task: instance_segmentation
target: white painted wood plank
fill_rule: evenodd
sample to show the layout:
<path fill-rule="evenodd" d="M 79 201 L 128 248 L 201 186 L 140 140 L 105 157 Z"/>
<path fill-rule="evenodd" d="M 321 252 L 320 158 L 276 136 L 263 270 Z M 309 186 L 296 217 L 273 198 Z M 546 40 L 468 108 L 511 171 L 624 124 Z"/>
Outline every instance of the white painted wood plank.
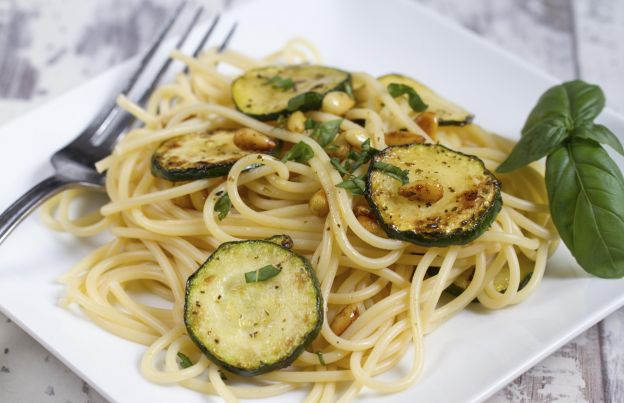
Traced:
<path fill-rule="evenodd" d="M 605 91 L 607 98 L 607 104 L 624 115 L 624 1 L 618 0 L 574 0 L 574 6 L 576 18 L 575 22 L 577 34 L 581 78 L 599 84 Z"/>
<path fill-rule="evenodd" d="M 512 0 L 473 0 L 469 1 L 449 0 L 416 0 L 420 3 L 436 10 L 441 14 L 457 22 L 514 54 L 564 80 L 574 78 L 575 70 L 572 62 L 574 55 L 571 36 L 572 20 L 567 0 L 526 1 Z"/>
<path fill-rule="evenodd" d="M 602 356 L 604 379 L 604 385 L 606 400 L 608 402 L 620 402 L 624 400 L 624 309 L 621 309 L 605 319 L 600 325 L 600 339 L 602 347 Z"/>

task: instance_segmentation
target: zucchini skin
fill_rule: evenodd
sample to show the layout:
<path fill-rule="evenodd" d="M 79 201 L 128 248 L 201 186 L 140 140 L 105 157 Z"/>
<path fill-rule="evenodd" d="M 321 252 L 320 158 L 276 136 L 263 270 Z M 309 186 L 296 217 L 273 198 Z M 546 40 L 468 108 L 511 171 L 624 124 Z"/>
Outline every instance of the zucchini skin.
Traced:
<path fill-rule="evenodd" d="M 200 179 L 217 177 L 226 175 L 230 170 L 237 160 L 224 162 L 219 164 L 211 164 L 197 168 L 178 170 L 165 169 L 159 165 L 156 158 L 153 154 L 151 162 L 151 171 L 152 175 L 171 181 L 183 181 Z"/>
<path fill-rule="evenodd" d="M 425 103 L 429 103 L 433 100 L 437 105 L 429 105 L 428 111 L 433 107 L 433 112 L 438 113 L 440 105 L 438 104 L 441 102 L 445 103 L 447 108 L 456 109 L 454 113 L 450 113 L 451 117 L 457 115 L 458 110 L 461 110 L 463 118 L 459 119 L 451 118 L 443 116 L 438 116 L 438 126 L 457 126 L 462 127 L 471 124 L 474 119 L 474 115 L 465 111 L 459 106 L 454 104 L 442 97 L 431 89 L 423 84 L 405 75 L 397 73 L 390 73 L 379 77 L 379 81 L 386 85 L 393 82 L 410 86 L 419 94 Z M 422 93 L 423 88 L 427 93 Z"/>
<path fill-rule="evenodd" d="M 316 300 L 315 307 L 319 319 L 314 327 L 305 335 L 304 340 L 283 359 L 272 363 L 268 363 L 252 370 L 248 370 L 233 366 L 213 354 L 196 335 L 186 319 L 190 314 L 193 308 L 189 304 L 189 299 L 193 282 L 195 278 L 201 275 L 201 269 L 207 264 L 211 262 L 215 255 L 214 251 L 197 271 L 196 271 L 187 279 L 185 295 L 184 316 L 187 333 L 196 346 L 214 363 L 230 372 L 242 376 L 249 377 L 262 374 L 283 368 L 290 365 L 320 333 L 324 319 L 324 304 L 319 282 L 313 269 L 309 261 L 303 256 L 296 254 L 302 261 L 306 270 L 310 276 L 313 286 L 316 291 Z M 291 253 L 295 254 L 294 252 L 278 243 L 267 240 L 248 240 L 244 241 L 234 241 L 221 244 L 218 249 L 225 248 L 243 243 L 249 244 L 258 243 L 268 243 Z"/>
<path fill-rule="evenodd" d="M 370 163 L 366 179 L 365 196 L 379 224 L 389 237 L 428 247 L 444 247 L 454 245 L 464 245 L 476 239 L 487 230 L 496 218 L 502 207 L 502 198 L 500 192 L 500 181 L 490 172 L 485 167 L 483 162 L 478 157 L 461 153 L 438 144 L 434 145 L 430 144 L 418 144 L 415 146 L 440 147 L 452 152 L 466 157 L 480 164 L 484 172 L 486 172 L 494 179 L 496 195 L 488 209 L 474 223 L 470 229 L 460 228 L 453 232 L 449 233 L 440 231 L 436 232 L 422 233 L 411 230 L 403 231 L 385 221 L 372 195 L 373 191 L 371 182 L 372 172 L 376 170 L 373 163 L 384 156 L 384 153 L 391 149 L 399 147 L 413 147 L 413 144 L 388 147 L 376 155 Z"/>
<path fill-rule="evenodd" d="M 198 162 L 195 168 L 188 168 L 173 169 L 162 166 L 159 159 L 158 149 L 173 138 L 162 143 L 158 147 L 151 157 L 151 172 L 153 176 L 165 179 L 173 182 L 203 179 L 224 176 L 228 174 L 233 165 L 237 162 L 239 158 L 230 159 L 224 160 L 218 163 L 212 162 Z M 278 156 L 284 143 L 281 140 L 275 139 L 276 147 L 266 155 Z M 252 169 L 262 164 L 253 164 L 246 169 Z M 253 152 L 253 154 L 262 154 L 264 153 Z M 183 134 L 181 137 L 187 136 Z M 252 155 L 252 152 L 247 153 Z"/>
<path fill-rule="evenodd" d="M 275 120 L 283 116 L 286 116 L 298 110 L 304 112 L 314 110 L 320 110 L 324 96 L 330 92 L 337 91 L 346 91 L 352 82 L 352 78 L 351 74 L 345 71 L 331 67 L 326 67 L 328 68 L 346 75 L 346 78 L 335 86 L 324 92 L 309 91 L 293 95 L 293 97 L 304 94 L 311 94 L 307 103 L 296 110 L 291 110 L 286 106 L 281 110 L 269 113 L 260 113 L 262 114 L 251 113 L 239 105 L 241 103 L 236 101 L 234 93 L 239 83 L 245 80 L 249 71 L 236 78 L 231 84 L 232 92 L 232 99 L 235 106 L 238 111 L 248 116 L 261 121 L 268 121 Z M 253 71 L 273 69 L 276 66 L 268 66 L 263 68 L 253 69 Z M 313 65 L 310 67 L 325 67 Z M 302 68 L 308 67 L 306 66 L 299 66 Z"/>

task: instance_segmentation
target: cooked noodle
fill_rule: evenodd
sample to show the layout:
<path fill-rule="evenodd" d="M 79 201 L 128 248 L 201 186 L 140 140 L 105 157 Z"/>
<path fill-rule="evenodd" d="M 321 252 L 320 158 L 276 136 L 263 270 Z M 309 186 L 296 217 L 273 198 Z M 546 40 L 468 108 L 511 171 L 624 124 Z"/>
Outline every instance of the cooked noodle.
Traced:
<path fill-rule="evenodd" d="M 536 289 L 542 278 L 548 256 L 556 248 L 557 238 L 549 217 L 542 170 L 536 165 L 499 177 L 503 183 L 503 207 L 493 225 L 482 236 L 467 245 L 442 248 L 427 248 L 375 235 L 360 224 L 351 208 L 361 200 L 335 185 L 343 180 L 330 163 L 326 151 L 311 138 L 248 117 L 233 108 L 230 92 L 231 76 L 220 72 L 225 64 L 243 70 L 268 64 L 318 62 L 318 52 L 304 40 L 292 40 L 281 50 L 258 62 L 234 51 L 209 51 L 195 59 L 175 51 L 173 57 L 189 65 L 190 72 L 155 90 L 145 109 L 120 96 L 119 103 L 145 125 L 130 131 L 97 167 L 107 173 L 106 190 L 110 201 L 98 212 L 76 219 L 71 218 L 72 202 L 85 191 L 68 190 L 52 199 L 42 207 L 42 218 L 52 229 L 90 237 L 107 229 L 115 238 L 86 257 L 62 278 L 67 290 L 61 304 L 79 306 L 92 321 L 113 334 L 147 346 L 140 369 L 152 383 L 175 383 L 205 393 L 221 395 L 226 401 L 273 396 L 298 388 L 308 389 L 307 402 L 352 400 L 364 387 L 383 393 L 403 391 L 416 383 L 423 366 L 423 336 L 477 299 L 486 308 L 497 309 L 521 302 Z M 308 257 L 316 271 L 325 303 L 325 318 L 319 338 L 289 368 L 247 379 L 227 373 L 224 381 L 217 367 L 202 354 L 188 338 L 183 321 L 185 281 L 222 242 L 244 239 L 259 239 L 286 233 L 294 239 L 294 251 Z M 291 144 L 303 141 L 313 149 L 315 156 L 307 165 L 291 161 L 284 163 L 270 156 L 254 154 L 241 158 L 226 177 L 174 183 L 150 175 L 150 156 L 162 141 L 179 135 L 222 127 L 232 128 L 245 126 Z M 403 128 L 430 138 L 408 115 L 407 101 L 392 98 L 374 78 L 364 73 L 354 73 L 354 80 L 363 84 L 363 99 L 342 123 L 342 130 L 355 129 L 368 136 L 375 148 L 384 149 L 384 132 Z M 481 158 L 488 169 L 494 170 L 510 151 L 513 143 L 471 124 L 464 127 L 440 126 L 435 141 L 448 147 Z M 337 313 L 350 304 L 356 304 L 360 316 L 339 336 L 329 326 Z M 330 211 L 325 219 L 311 214 L 307 201 L 321 187 L 327 196 Z M 380 380 L 377 376 L 393 369 L 406 354 L 413 357 L 408 371 L 392 380 Z M 222 192 L 228 192 L 234 210 L 220 222 L 213 207 Z M 464 292 L 453 298 L 443 291 L 460 276 L 470 282 Z M 321 122 L 339 118 L 326 113 L 310 112 L 306 114 Z M 194 365 L 181 369 L 176 358 L 182 351 Z M 505 291 L 495 288 L 495 278 L 509 279 Z M 533 272 L 527 284 L 518 291 L 524 272 Z M 247 166 L 260 162 L 262 166 L 246 171 Z M 324 366 L 315 351 L 322 351 Z"/>

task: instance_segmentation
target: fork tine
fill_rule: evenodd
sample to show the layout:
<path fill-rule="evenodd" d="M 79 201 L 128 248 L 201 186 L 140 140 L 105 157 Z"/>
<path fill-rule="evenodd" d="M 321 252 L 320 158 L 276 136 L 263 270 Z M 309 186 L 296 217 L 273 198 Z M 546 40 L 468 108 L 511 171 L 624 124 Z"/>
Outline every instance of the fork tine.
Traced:
<path fill-rule="evenodd" d="M 203 48 L 214 30 L 220 19 L 220 15 L 217 15 L 214 19 L 211 25 L 198 44 L 193 53 L 193 57 L 197 57 L 199 53 Z"/>
<path fill-rule="evenodd" d="M 148 98 L 162 77 L 168 69 L 173 59 L 169 58 L 162 66 L 148 87 L 140 94 L 139 103 L 144 103 Z M 220 15 L 217 15 L 214 19 L 201 39 L 195 47 L 193 54 L 195 56 L 199 53 L 214 31 L 220 19 Z M 195 14 L 191 23 L 178 42 L 176 47 L 181 48 L 185 43 L 190 35 L 191 32 L 203 11 L 201 7 Z M 218 49 L 219 52 L 224 51 L 228 45 L 237 28 L 237 23 L 234 23 Z M 113 134 L 103 139 L 100 145 L 104 148 L 111 149 L 116 140 L 117 136 Z"/>
<path fill-rule="evenodd" d="M 172 60 L 170 57 L 167 57 L 166 61 L 165 61 L 152 81 L 149 85 L 136 99 L 138 99 L 140 104 L 144 103 L 147 99 L 155 87 L 159 82 L 168 69 L 171 64 Z M 193 17 L 191 22 L 178 41 L 175 48 L 181 48 L 184 44 L 188 38 L 192 31 L 195 25 L 203 12 L 204 8 L 200 7 L 195 13 Z"/>
<path fill-rule="evenodd" d="M 93 121 L 89 125 L 77 138 L 72 141 L 72 144 L 87 142 L 93 142 L 94 145 L 100 145 L 106 137 L 115 137 L 119 134 L 119 130 L 111 130 L 110 127 L 115 123 L 114 127 L 119 127 L 122 125 L 129 124 L 131 118 L 120 119 L 121 109 L 114 100 L 110 104 L 100 111 Z M 171 30 L 173 26 L 178 19 L 187 3 L 187 1 L 183 0 L 176 8 L 173 13 L 159 33 L 156 39 L 141 59 L 138 66 L 127 81 L 124 88 L 121 92 L 126 93 L 130 92 L 159 48 L 161 43 Z"/>
<path fill-rule="evenodd" d="M 237 28 L 239 22 L 235 22 L 228 33 L 218 50 L 219 53 L 222 53 L 227 47 Z"/>
<path fill-rule="evenodd" d="M 160 46 L 163 40 L 167 35 L 177 20 L 188 1 L 182 1 L 175 10 L 174 13 L 167 22 L 164 27 L 159 33 L 157 38 L 143 57 L 140 62 L 139 66 L 130 78 L 126 87 L 122 92 L 122 93 L 126 94 L 132 90 L 138 79 L 145 69 Z M 194 19 L 193 24 L 196 23 Z"/>

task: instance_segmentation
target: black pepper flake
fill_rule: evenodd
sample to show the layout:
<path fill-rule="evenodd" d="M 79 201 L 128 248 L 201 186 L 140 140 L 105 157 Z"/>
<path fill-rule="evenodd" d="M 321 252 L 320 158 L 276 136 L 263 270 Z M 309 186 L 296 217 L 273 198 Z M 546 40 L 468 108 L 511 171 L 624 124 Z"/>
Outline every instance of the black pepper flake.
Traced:
<path fill-rule="evenodd" d="M 10 373 L 10 369 L 8 367 L 4 366 L 3 365 L 0 369 L 0 372 L 5 373 Z"/>

